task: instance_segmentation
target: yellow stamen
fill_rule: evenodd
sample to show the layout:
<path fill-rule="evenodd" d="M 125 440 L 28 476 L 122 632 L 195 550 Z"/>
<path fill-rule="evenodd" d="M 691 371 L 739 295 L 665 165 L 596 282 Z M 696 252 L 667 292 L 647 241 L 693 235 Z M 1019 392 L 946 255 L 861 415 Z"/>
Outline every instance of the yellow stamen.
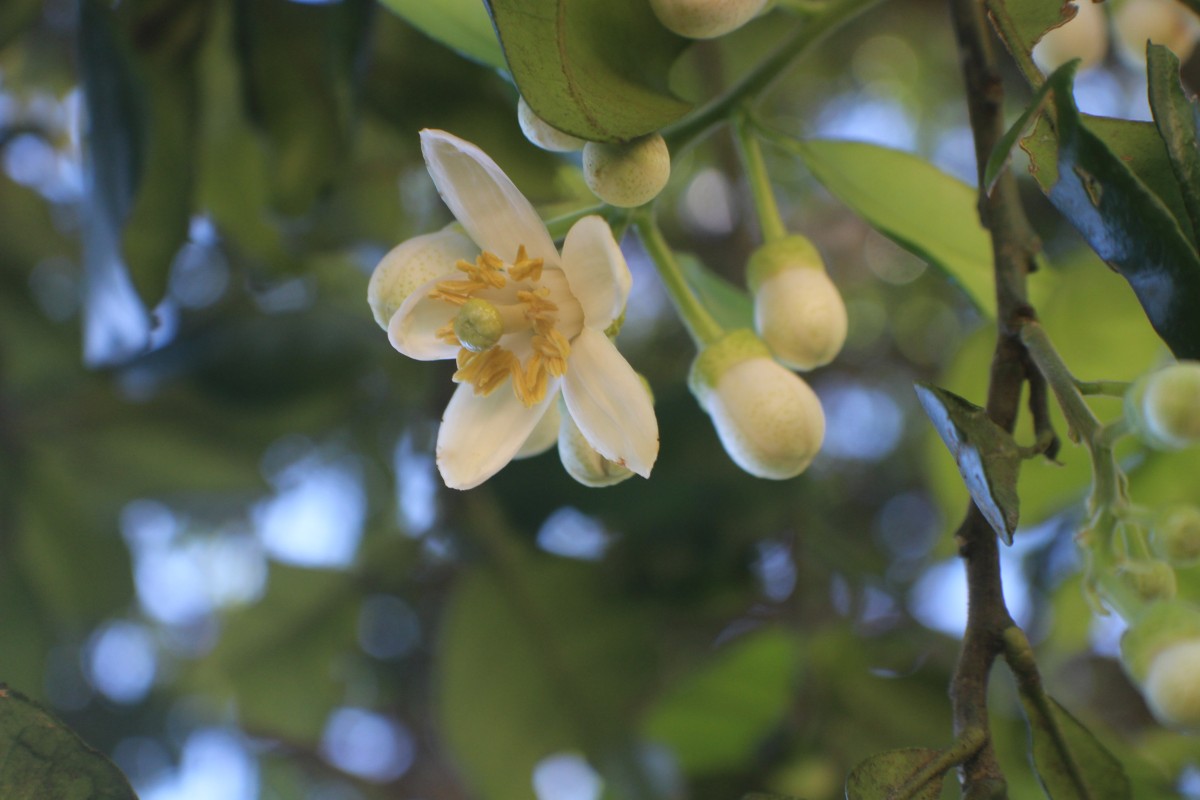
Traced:
<path fill-rule="evenodd" d="M 528 258 L 525 248 L 522 244 L 518 249 L 518 252 L 514 264 L 509 267 L 508 274 L 515 280 L 528 280 L 536 282 L 541 278 L 544 260 L 540 258 L 534 259 Z"/>

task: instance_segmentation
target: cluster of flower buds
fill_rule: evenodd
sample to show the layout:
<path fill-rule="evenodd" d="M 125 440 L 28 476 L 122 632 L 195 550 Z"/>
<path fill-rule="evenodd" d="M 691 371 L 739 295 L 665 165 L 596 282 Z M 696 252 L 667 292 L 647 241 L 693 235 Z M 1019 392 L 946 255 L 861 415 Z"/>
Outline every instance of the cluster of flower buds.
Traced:
<path fill-rule="evenodd" d="M 1200 361 L 1182 361 L 1145 376 L 1135 382 L 1127 394 L 1125 405 L 1126 419 L 1133 433 L 1154 449 L 1178 450 L 1200 442 Z"/>
<path fill-rule="evenodd" d="M 744 25 L 760 13 L 767 4 L 767 0 L 650 0 L 651 7 L 663 25 L 678 35 L 693 39 L 706 39 L 715 38 L 731 32 Z"/>
<path fill-rule="evenodd" d="M 1112 24 L 1117 52 L 1130 65 L 1140 67 L 1145 65 L 1147 41 L 1166 46 L 1182 61 L 1189 57 L 1200 35 L 1200 19 L 1177 0 L 1124 0 L 1102 4 L 1091 0 L 1076 0 L 1077 13 L 1070 21 L 1047 32 L 1036 44 L 1032 55 L 1039 68 L 1048 73 L 1070 60 L 1081 59 L 1080 69 L 1085 70 L 1099 65 L 1106 56 L 1109 45 L 1109 20 L 1104 7 L 1113 6 Z"/>
<path fill-rule="evenodd" d="M 1200 731 L 1200 682 L 1196 679 L 1200 671 L 1200 608 L 1190 603 L 1172 600 L 1165 600 L 1149 604 L 1130 624 L 1121 641 L 1121 660 L 1131 679 L 1141 688 L 1152 713 L 1164 724 L 1181 730 Z"/>

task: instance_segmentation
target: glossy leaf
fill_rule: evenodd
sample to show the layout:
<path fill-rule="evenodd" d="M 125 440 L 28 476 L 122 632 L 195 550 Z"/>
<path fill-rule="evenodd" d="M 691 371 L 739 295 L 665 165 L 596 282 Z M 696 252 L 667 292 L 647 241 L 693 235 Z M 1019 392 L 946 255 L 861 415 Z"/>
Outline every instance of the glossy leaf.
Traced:
<path fill-rule="evenodd" d="M 1084 725 L 1051 698 L 1047 697 L 1049 715 L 1045 714 L 1038 704 L 1022 696 L 1031 731 L 1030 749 L 1036 771 L 1050 800 L 1130 800 L 1132 793 L 1129 780 L 1120 764 Z"/>
<path fill-rule="evenodd" d="M 989 316 L 994 316 L 995 301 L 992 280 L 992 255 L 990 239 L 977 216 L 975 190 L 912 154 L 862 142 L 819 140 L 800 142 L 776 139 L 778 143 L 799 155 L 817 180 L 876 229 L 944 273 L 966 293 L 974 305 Z"/>
<path fill-rule="evenodd" d="M 1157 129 L 1167 149 L 1171 166 L 1182 192 L 1193 234 L 1193 241 L 1200 241 L 1200 151 L 1197 139 L 1196 108 L 1185 92 L 1180 81 L 1180 62 L 1172 51 L 1162 45 L 1148 44 L 1147 56 L 1149 100 Z"/>
<path fill-rule="evenodd" d="M 12 800 L 137 800 L 128 781 L 116 766 L 102 754 L 89 746 L 59 719 L 21 694 L 0 684 L 0 797 Z"/>
<path fill-rule="evenodd" d="M 753 300 L 747 292 L 718 275 L 708 268 L 696 257 L 690 254 L 677 254 L 677 260 L 685 279 L 700 301 L 712 314 L 715 319 L 724 329 L 753 328 Z"/>
<path fill-rule="evenodd" d="M 753 753 L 775 726 L 780 723 L 789 705 L 796 683 L 800 643 L 794 636 L 778 631 L 767 630 L 746 637 L 726 647 L 709 662 L 674 685 L 650 711 L 643 727 L 644 734 L 649 739 L 669 746 L 682 770 L 689 775 L 711 773 L 734 769 Z"/>
<path fill-rule="evenodd" d="M 991 420 L 983 409 L 946 390 L 927 384 L 918 383 L 916 389 L 919 401 L 945 444 L 954 457 L 963 480 L 974 502 L 996 532 L 1006 543 L 1011 544 L 1019 516 L 1019 500 L 1016 489 L 1021 460 L 1020 449 L 1010 435 Z"/>
<path fill-rule="evenodd" d="M 482 0 L 440 0 L 434 4 L 427 0 L 381 0 L 382 4 L 428 36 L 468 57 L 487 65 L 501 69 L 505 68 L 504 56 L 491 21 Z"/>
<path fill-rule="evenodd" d="M 1200 298 L 1200 258 L 1169 206 L 1085 124 L 1074 103 L 1071 85 L 1074 71 L 1067 67 L 1054 74 L 1055 162 L 1051 169 L 1044 159 L 1034 158 L 1039 183 L 1053 204 L 1071 221 L 1101 258 L 1127 278 L 1152 325 L 1179 358 L 1200 358 L 1200 314 L 1196 313 L 1196 298 Z M 1031 154 L 1048 142 L 1048 130 L 1043 126 L 1026 140 L 1039 143 L 1030 147 Z"/>
<path fill-rule="evenodd" d="M 510 70 L 519 90 L 536 114 L 556 128 L 590 141 L 624 141 L 659 129 L 685 114 L 691 105 L 677 98 L 668 88 L 668 70 L 689 42 L 662 27 L 646 0 L 486 0 Z"/>
<path fill-rule="evenodd" d="M 897 790 L 915 777 L 918 772 L 940 755 L 939 751 L 925 748 L 905 748 L 877 754 L 858 764 L 849 774 L 846 785 L 846 800 L 889 800 L 897 796 Z M 937 775 L 907 796 L 913 800 L 939 800 L 944 775 Z"/>

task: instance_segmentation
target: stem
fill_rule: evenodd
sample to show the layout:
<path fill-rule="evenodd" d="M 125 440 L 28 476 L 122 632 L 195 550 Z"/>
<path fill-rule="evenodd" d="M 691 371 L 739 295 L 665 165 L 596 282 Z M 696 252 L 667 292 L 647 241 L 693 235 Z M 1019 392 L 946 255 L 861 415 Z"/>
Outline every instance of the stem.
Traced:
<path fill-rule="evenodd" d="M 966 731 L 948 748 L 942 752 L 901 785 L 895 792 L 895 800 L 910 800 L 927 793 L 927 784 L 933 779 L 943 775 L 948 770 L 962 763 L 980 749 L 988 741 L 988 732 L 983 729 L 971 729 Z"/>
<path fill-rule="evenodd" d="M 1082 395 L 1118 397 L 1123 397 L 1131 386 L 1130 382 L 1112 381 L 1082 381 L 1075 379 L 1075 385 Z"/>
<path fill-rule="evenodd" d="M 711 127 L 727 119 L 735 108 L 747 98 L 756 98 L 763 92 L 804 52 L 827 34 L 882 0 L 844 0 L 807 17 L 800 27 L 772 53 L 726 92 L 662 131 L 669 148 L 673 155 L 687 147 Z"/>
<path fill-rule="evenodd" d="M 780 213 L 758 139 L 751 127 L 748 115 L 744 111 L 737 115 L 734 124 L 735 141 L 749 185 L 764 241 L 769 242 L 784 238 L 788 233 Z"/>
<path fill-rule="evenodd" d="M 708 311 L 698 300 L 687 283 L 671 249 L 663 237 L 655 219 L 648 209 L 635 215 L 634 224 L 643 245 L 655 266 L 680 316 L 698 348 L 710 345 L 723 336 L 725 332 Z"/>
<path fill-rule="evenodd" d="M 563 238 L 572 226 L 581 219 L 588 216 L 597 215 L 610 219 L 615 209 L 607 204 L 599 203 L 578 209 L 547 219 L 544 223 L 548 230 L 552 239 L 556 241 Z"/>

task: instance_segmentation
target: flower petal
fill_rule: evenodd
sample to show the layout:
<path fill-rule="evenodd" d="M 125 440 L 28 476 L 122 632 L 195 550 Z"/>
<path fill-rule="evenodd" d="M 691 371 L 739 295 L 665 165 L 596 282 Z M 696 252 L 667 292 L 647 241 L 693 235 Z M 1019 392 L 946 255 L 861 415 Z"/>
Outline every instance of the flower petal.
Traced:
<path fill-rule="evenodd" d="M 555 402 L 549 406 L 539 422 L 514 457 L 514 459 L 522 459 L 542 454 L 556 443 L 561 421 L 561 414 L 559 410 L 559 403 Z"/>
<path fill-rule="evenodd" d="M 375 268 L 368 285 L 368 300 L 377 323 L 386 330 L 392 317 L 408 296 L 421 285 L 452 271 L 458 259 L 473 261 L 478 253 L 478 247 L 459 231 L 448 228 L 440 231 L 411 238 L 390 250 Z"/>
<path fill-rule="evenodd" d="M 586 438 L 600 454 L 644 477 L 648 477 L 659 450 L 658 427 L 650 395 L 641 379 L 607 337 L 597 330 L 585 328 L 573 342 L 563 388 L 564 398 L 570 414 Z"/>
<path fill-rule="evenodd" d="M 476 395 L 472 384 L 460 384 L 445 411 L 437 440 L 437 465 L 447 487 L 463 490 L 475 487 L 496 473 L 511 461 L 555 400 L 558 392 L 557 380 L 552 380 L 544 401 L 528 409 L 516 397 L 509 386 L 503 385 L 487 396 Z"/>
<path fill-rule="evenodd" d="M 476 146 L 443 131 L 426 129 L 421 132 L 422 149 L 429 172 L 444 202 L 479 247 L 511 263 L 520 245 L 524 245 L 530 258 L 542 258 L 547 266 L 558 266 L 558 253 L 545 226 L 534 208 L 493 160 Z"/>
<path fill-rule="evenodd" d="M 395 349 L 404 355 L 417 360 L 427 361 L 454 358 L 460 349 L 459 344 L 449 344 L 436 335 L 437 331 L 454 318 L 458 310 L 456 306 L 443 300 L 431 298 L 429 295 L 440 281 L 457 278 L 457 275 L 443 275 L 423 284 L 413 291 L 392 316 L 388 328 L 389 340 Z"/>
<path fill-rule="evenodd" d="M 574 224 L 565 238 L 562 254 L 562 267 L 572 292 L 584 308 L 585 326 L 603 331 L 623 312 L 630 290 L 632 279 L 629 268 L 608 224 L 601 217 L 593 215 L 585 217 Z"/>

